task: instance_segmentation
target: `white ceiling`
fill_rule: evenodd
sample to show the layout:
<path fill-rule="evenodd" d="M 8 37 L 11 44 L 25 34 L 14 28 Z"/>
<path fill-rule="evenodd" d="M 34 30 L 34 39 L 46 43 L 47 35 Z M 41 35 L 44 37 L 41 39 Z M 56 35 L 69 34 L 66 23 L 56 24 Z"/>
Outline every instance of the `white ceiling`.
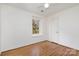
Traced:
<path fill-rule="evenodd" d="M 77 5 L 79 5 L 78 3 L 50 3 L 50 5 L 48 9 L 45 9 L 44 7 L 44 3 L 8 3 L 8 5 L 10 5 L 23 9 L 27 10 L 27 11 L 35 13 L 40 15 L 45 16 L 57 13 L 58 12 L 62 11 L 71 7 L 73 7 Z M 41 10 L 44 10 L 44 12 L 41 12 Z"/>

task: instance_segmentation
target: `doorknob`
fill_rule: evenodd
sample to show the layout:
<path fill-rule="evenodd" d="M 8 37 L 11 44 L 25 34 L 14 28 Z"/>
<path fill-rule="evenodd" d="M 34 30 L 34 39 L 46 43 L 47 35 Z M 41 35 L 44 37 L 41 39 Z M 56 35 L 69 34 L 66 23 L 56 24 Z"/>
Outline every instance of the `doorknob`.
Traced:
<path fill-rule="evenodd" d="M 55 32 L 58 33 L 60 32 Z"/>

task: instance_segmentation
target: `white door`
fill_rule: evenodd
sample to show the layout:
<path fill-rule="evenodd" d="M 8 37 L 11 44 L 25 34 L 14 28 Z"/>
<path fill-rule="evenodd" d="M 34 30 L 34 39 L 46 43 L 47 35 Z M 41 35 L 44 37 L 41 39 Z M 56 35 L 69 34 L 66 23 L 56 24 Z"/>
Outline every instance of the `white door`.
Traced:
<path fill-rule="evenodd" d="M 55 18 L 54 16 L 53 20 L 51 17 L 52 20 L 50 20 L 49 25 L 49 37 L 50 41 L 54 42 L 58 42 L 59 38 L 59 21 L 58 17 Z"/>

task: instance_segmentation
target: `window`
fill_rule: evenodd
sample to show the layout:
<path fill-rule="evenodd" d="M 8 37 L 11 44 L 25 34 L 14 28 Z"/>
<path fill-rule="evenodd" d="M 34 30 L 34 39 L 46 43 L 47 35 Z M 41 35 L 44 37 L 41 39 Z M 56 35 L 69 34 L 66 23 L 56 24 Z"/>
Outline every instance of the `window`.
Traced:
<path fill-rule="evenodd" d="M 40 20 L 39 20 L 33 16 L 32 23 L 32 34 L 39 34 L 40 31 L 38 30 L 40 30 L 39 25 Z"/>

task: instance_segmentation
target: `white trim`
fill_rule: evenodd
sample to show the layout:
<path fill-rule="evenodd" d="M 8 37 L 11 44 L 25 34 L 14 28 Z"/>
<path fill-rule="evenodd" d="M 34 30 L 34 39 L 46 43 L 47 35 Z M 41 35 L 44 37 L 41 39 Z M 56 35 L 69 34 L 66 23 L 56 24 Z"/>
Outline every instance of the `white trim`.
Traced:
<path fill-rule="evenodd" d="M 44 34 L 42 34 L 34 34 L 31 36 L 40 36 Z"/>

